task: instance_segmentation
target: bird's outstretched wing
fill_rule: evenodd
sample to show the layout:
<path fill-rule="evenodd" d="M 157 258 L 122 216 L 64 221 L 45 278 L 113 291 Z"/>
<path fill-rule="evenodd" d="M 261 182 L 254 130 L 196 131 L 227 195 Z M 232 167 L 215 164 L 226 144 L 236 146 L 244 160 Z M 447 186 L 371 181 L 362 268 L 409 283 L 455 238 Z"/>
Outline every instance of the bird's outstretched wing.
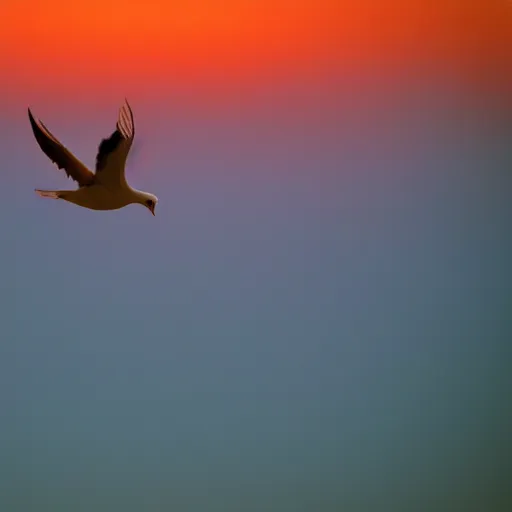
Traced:
<path fill-rule="evenodd" d="M 92 184 L 94 180 L 94 174 L 67 149 L 48 129 L 40 120 L 35 120 L 29 108 L 28 111 L 29 119 L 37 142 L 42 150 L 51 161 L 56 164 L 59 169 L 64 169 L 68 177 L 70 177 L 78 183 L 79 187 L 87 186 Z"/>
<path fill-rule="evenodd" d="M 125 103 L 120 107 L 116 128 L 109 138 L 102 140 L 99 146 L 96 161 L 96 176 L 98 180 L 106 185 L 117 186 L 126 182 L 125 177 L 125 166 L 127 157 L 133 142 L 135 133 L 133 113 L 126 99 Z"/>

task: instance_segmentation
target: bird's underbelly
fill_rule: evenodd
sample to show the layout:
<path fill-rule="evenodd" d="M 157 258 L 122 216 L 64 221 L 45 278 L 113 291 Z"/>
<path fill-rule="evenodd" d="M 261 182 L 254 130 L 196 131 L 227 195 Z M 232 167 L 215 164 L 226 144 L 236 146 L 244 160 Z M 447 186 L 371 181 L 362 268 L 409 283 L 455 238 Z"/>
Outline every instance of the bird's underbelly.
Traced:
<path fill-rule="evenodd" d="M 113 192 L 103 186 L 95 185 L 83 187 L 62 196 L 62 198 L 79 206 L 95 210 L 113 210 L 121 208 L 131 203 L 128 196 L 121 190 Z"/>

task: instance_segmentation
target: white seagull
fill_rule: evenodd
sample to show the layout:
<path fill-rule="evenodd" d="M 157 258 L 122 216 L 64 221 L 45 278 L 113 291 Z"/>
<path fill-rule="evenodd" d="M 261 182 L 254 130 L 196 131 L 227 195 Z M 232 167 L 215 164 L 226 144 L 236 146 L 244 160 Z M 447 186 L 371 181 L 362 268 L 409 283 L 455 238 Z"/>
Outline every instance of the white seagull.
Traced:
<path fill-rule="evenodd" d="M 67 175 L 78 183 L 78 188 L 74 190 L 34 190 L 42 197 L 65 200 L 79 206 L 95 210 L 114 210 L 122 208 L 130 204 L 140 204 L 146 207 L 154 215 L 158 198 L 152 194 L 140 191 L 130 187 L 125 178 L 125 166 L 127 157 L 133 142 L 135 132 L 133 114 L 126 99 L 119 112 L 116 129 L 109 138 L 102 140 L 98 149 L 95 172 L 91 171 L 70 152 L 48 129 L 40 120 L 36 121 L 29 108 L 28 113 L 33 132 L 40 147 L 50 160 L 56 164 L 59 169 L 64 169 Z"/>

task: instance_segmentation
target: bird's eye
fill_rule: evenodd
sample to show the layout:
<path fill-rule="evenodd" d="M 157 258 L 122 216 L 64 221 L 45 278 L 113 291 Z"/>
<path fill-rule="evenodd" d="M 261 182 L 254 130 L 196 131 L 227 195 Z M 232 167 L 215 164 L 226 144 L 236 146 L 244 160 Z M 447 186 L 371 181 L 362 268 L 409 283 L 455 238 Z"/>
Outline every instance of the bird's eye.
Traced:
<path fill-rule="evenodd" d="M 148 207 L 152 207 L 153 205 L 153 201 L 151 200 L 147 200 L 146 203 Z"/>

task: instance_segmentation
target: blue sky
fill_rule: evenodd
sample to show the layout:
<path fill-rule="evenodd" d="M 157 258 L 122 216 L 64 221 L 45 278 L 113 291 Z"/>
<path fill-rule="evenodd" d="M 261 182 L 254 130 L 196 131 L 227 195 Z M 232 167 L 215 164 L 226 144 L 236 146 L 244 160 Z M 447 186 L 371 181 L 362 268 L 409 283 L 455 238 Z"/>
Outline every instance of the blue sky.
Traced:
<path fill-rule="evenodd" d="M 33 140 L 24 106 L 4 105 L 10 122 L 0 120 L 3 184 L 0 205 L 1 252 L 0 437 L 0 505 L 2 510 L 451 510 L 504 510 L 512 497 L 506 486 L 511 474 L 510 351 L 511 172 L 510 123 L 506 115 L 458 94 L 456 83 L 423 86 L 397 81 L 388 102 L 331 88 L 327 97 L 317 90 L 264 97 L 256 103 L 229 103 L 202 113 L 170 99 L 137 114 L 137 97 L 133 101 L 140 144 L 126 171 L 131 183 L 160 197 L 156 218 L 137 205 L 115 212 L 94 212 L 37 197 L 32 189 L 73 186 L 46 159 Z M 48 103 L 33 109 L 65 143 L 89 164 L 114 112 L 85 114 L 85 121 L 55 117 Z"/>

